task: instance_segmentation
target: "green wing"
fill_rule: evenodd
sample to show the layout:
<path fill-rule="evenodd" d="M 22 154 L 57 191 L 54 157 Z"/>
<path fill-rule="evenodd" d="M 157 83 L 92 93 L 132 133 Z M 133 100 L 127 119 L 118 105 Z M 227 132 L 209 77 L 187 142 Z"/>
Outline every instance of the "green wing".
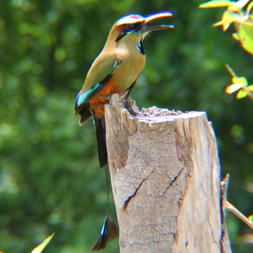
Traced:
<path fill-rule="evenodd" d="M 118 60 L 114 54 L 110 54 L 102 53 L 96 58 L 87 74 L 84 84 L 80 92 L 83 92 L 88 90 L 100 83 L 113 73 L 114 70 L 120 65 L 121 61 L 119 59 Z"/>
<path fill-rule="evenodd" d="M 80 121 L 81 123 L 90 117 L 90 112 L 88 107 L 87 102 L 91 97 L 95 95 L 98 90 L 103 86 L 103 81 L 110 77 L 115 69 L 120 65 L 121 61 L 119 60 L 113 55 L 101 53 L 95 60 L 90 69 L 88 73 L 83 86 L 79 93 L 77 95 L 75 99 L 75 111 L 80 114 L 81 118 Z"/>

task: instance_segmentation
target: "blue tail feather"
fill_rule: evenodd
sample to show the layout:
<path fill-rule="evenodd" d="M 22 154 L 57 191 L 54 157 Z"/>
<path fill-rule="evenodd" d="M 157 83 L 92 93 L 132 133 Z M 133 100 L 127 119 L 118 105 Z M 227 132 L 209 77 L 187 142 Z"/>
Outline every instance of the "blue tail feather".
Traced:
<path fill-rule="evenodd" d="M 75 100 L 75 109 L 76 113 L 80 114 L 81 119 L 80 120 L 80 124 L 81 124 L 87 119 L 91 116 L 90 109 L 89 111 L 89 106 L 87 103 L 90 98 L 95 95 L 95 94 L 102 86 L 102 84 L 101 83 L 97 83 L 96 85 L 84 92 L 80 92 L 76 95 Z"/>

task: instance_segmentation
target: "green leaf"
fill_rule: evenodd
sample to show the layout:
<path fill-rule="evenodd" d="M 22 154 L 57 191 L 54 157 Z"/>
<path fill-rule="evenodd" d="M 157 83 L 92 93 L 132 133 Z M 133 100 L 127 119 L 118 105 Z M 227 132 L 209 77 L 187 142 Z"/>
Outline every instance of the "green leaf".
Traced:
<path fill-rule="evenodd" d="M 248 94 L 248 92 L 244 90 L 240 90 L 240 92 L 239 90 L 236 96 L 237 99 L 241 99 L 247 96 Z"/>
<path fill-rule="evenodd" d="M 253 23 L 252 25 L 244 24 L 246 25 L 242 24 L 238 26 L 237 38 L 238 38 L 242 47 L 249 53 L 253 55 Z"/>
<path fill-rule="evenodd" d="M 41 253 L 52 239 L 54 237 L 54 233 L 49 236 L 41 243 L 32 250 L 31 253 Z"/>
<path fill-rule="evenodd" d="M 232 79 L 232 83 L 235 84 L 241 85 L 241 87 L 246 87 L 248 84 L 248 82 L 246 78 L 244 77 L 233 77 Z"/>

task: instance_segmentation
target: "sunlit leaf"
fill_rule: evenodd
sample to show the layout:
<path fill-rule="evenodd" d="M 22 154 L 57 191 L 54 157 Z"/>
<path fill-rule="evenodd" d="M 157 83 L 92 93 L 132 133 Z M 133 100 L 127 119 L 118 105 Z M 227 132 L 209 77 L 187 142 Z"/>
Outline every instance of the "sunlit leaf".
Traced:
<path fill-rule="evenodd" d="M 225 65 L 226 68 L 232 77 L 232 84 L 228 85 L 225 89 L 225 91 L 227 94 L 231 94 L 232 93 L 237 92 L 236 97 L 238 99 L 245 98 L 243 97 L 250 96 L 251 98 L 251 90 L 253 90 L 253 85 L 249 85 L 248 87 L 248 82 L 246 78 L 242 76 L 241 77 L 237 76 L 233 70 L 229 65 Z"/>
<path fill-rule="evenodd" d="M 249 18 L 251 17 L 245 14 L 246 15 L 240 15 L 235 13 L 233 23 L 237 24 L 241 24 L 247 26 L 253 26 L 253 22 L 252 18 Z"/>
<path fill-rule="evenodd" d="M 240 84 L 234 84 L 227 86 L 225 90 L 226 93 L 229 94 L 233 93 L 238 90 L 242 88 L 242 85 Z"/>
<path fill-rule="evenodd" d="M 235 40 L 240 40 L 240 38 L 238 34 L 237 33 L 233 33 L 232 36 Z"/>
<path fill-rule="evenodd" d="M 241 77 L 236 75 L 236 74 L 233 70 L 229 65 L 225 65 L 225 66 L 229 73 L 232 77 L 232 84 L 230 85 L 236 84 L 234 85 L 239 85 L 240 87 L 241 88 L 246 87 L 248 84 L 248 82 L 246 78 L 242 76 Z M 235 87 L 237 86 L 230 88 L 232 89 L 237 88 Z"/>
<path fill-rule="evenodd" d="M 237 29 L 238 29 L 237 36 L 238 40 L 239 40 L 242 47 L 248 52 L 253 55 L 253 25 L 239 25 Z"/>
<path fill-rule="evenodd" d="M 227 7 L 231 5 L 231 1 L 227 0 L 227 1 L 222 0 L 218 1 L 220 0 L 215 0 L 211 1 L 204 3 L 199 6 L 201 8 L 212 8 Z"/>
<path fill-rule="evenodd" d="M 250 2 L 246 9 L 246 13 L 249 14 L 250 13 L 252 8 L 253 8 L 253 1 L 251 2 Z"/>
<path fill-rule="evenodd" d="M 33 249 L 31 253 L 41 253 L 52 239 L 54 237 L 54 233 L 49 236 L 41 243 Z"/>
<path fill-rule="evenodd" d="M 239 1 L 234 2 L 233 0 L 233 2 L 230 8 L 232 9 L 230 10 L 234 10 L 234 11 L 238 9 L 239 10 L 246 6 L 247 4 L 250 0 L 239 0 L 241 1 Z"/>
<path fill-rule="evenodd" d="M 236 94 L 236 98 L 239 99 L 241 99 L 247 96 L 248 94 L 248 92 L 244 90 L 242 90 L 238 91 L 238 93 Z"/>
<path fill-rule="evenodd" d="M 218 22 L 213 25 L 214 26 L 222 26 L 222 30 L 225 31 L 227 30 L 232 23 L 236 23 L 238 22 L 239 24 L 241 17 L 238 13 L 236 13 L 229 11 L 225 11 L 222 16 L 221 21 Z"/>
<path fill-rule="evenodd" d="M 236 2 L 234 1 L 225 1 L 213 0 L 215 1 L 210 1 L 202 4 L 198 7 L 203 8 L 217 8 L 228 7 L 228 10 L 237 12 L 241 10 L 250 0 L 241 0 Z"/>
<path fill-rule="evenodd" d="M 234 84 L 238 84 L 242 86 L 240 87 L 246 87 L 248 84 L 248 82 L 246 78 L 244 77 L 234 77 L 232 79 L 232 83 Z"/>
<path fill-rule="evenodd" d="M 248 218 L 251 223 L 253 223 L 253 215 L 250 215 Z"/>
<path fill-rule="evenodd" d="M 248 91 L 253 92 L 253 84 L 249 85 L 248 84 L 247 89 Z"/>

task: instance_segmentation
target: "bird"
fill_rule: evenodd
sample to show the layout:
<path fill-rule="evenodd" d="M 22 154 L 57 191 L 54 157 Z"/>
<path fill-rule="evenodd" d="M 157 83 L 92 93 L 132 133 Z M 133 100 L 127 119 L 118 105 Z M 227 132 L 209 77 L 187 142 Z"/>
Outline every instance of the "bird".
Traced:
<path fill-rule="evenodd" d="M 105 249 L 108 242 L 108 241 L 113 239 L 117 237 L 119 232 L 118 230 L 118 226 L 115 224 L 110 216 L 106 216 L 103 223 L 101 228 L 99 237 L 95 245 L 92 249 L 92 251 L 97 251 Z"/>
<path fill-rule="evenodd" d="M 80 122 L 81 126 L 89 117 L 93 116 L 96 130 L 97 144 L 99 163 L 101 167 L 108 166 L 107 150 L 106 145 L 106 129 L 104 115 L 104 105 L 109 102 L 112 94 L 116 93 L 120 95 L 128 95 L 144 68 L 145 64 L 145 53 L 143 43 L 146 36 L 153 31 L 166 30 L 174 27 L 174 25 L 162 24 L 151 25 L 152 22 L 161 19 L 170 17 L 173 15 L 171 11 L 164 11 L 152 14 L 147 16 L 143 16 L 138 14 L 130 14 L 122 17 L 114 23 L 110 30 L 104 46 L 100 53 L 95 59 L 87 73 L 82 87 L 75 98 L 75 112 L 80 115 Z"/>

